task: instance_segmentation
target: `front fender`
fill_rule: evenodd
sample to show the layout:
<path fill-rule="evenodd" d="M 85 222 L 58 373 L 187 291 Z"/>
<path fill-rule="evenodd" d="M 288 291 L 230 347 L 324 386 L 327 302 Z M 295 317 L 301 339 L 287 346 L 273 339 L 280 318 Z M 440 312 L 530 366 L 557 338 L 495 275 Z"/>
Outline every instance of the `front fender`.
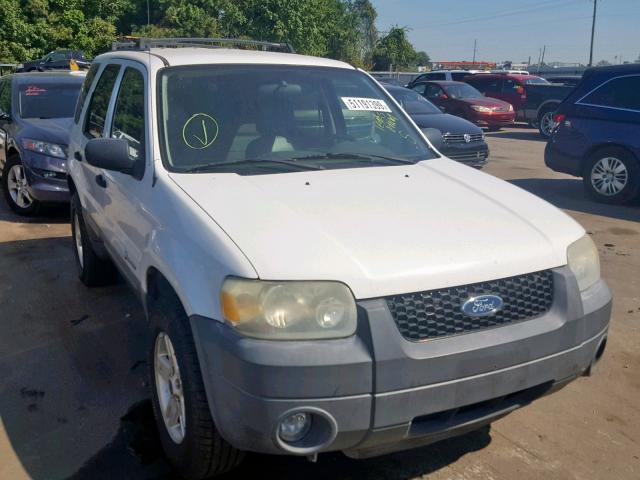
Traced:
<path fill-rule="evenodd" d="M 219 294 L 224 279 L 230 275 L 248 278 L 257 278 L 257 274 L 252 265 L 238 247 L 220 227 L 189 197 L 168 178 L 158 178 L 156 198 L 163 201 L 151 202 L 159 208 L 152 217 L 162 221 L 155 221 L 143 252 L 139 272 L 144 299 L 149 291 L 148 279 L 149 271 L 154 268 L 164 276 L 178 296 L 188 316 L 199 315 L 218 319 L 222 319 Z"/>

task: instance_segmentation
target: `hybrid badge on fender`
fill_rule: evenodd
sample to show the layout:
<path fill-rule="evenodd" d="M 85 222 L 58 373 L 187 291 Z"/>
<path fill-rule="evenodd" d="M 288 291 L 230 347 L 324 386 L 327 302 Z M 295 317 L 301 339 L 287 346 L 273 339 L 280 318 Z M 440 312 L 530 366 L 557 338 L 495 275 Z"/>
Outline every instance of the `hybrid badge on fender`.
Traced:
<path fill-rule="evenodd" d="M 476 317 L 489 315 L 494 313 L 501 309 L 503 305 L 503 302 L 501 297 L 494 295 L 482 295 L 470 298 L 462 305 L 461 310 L 467 315 Z"/>

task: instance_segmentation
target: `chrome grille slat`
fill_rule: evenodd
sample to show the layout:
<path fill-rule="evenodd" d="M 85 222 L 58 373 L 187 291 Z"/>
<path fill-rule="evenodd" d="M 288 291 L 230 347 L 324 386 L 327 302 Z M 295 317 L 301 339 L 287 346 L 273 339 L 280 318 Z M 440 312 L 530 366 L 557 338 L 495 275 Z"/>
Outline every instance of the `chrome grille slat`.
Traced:
<path fill-rule="evenodd" d="M 446 133 L 442 136 L 444 143 L 449 144 L 469 143 L 474 142 L 482 141 L 483 137 L 483 133 L 475 134 L 470 134 L 470 141 L 467 143 L 464 137 L 464 134 L 454 134 Z"/>

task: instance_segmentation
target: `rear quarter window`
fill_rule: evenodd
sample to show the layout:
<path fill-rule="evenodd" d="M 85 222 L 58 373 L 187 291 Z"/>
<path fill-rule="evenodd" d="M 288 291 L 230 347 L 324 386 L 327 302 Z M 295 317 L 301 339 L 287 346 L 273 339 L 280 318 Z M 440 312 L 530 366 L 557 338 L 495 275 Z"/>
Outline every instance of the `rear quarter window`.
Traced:
<path fill-rule="evenodd" d="M 640 74 L 633 76 L 619 77 L 606 82 L 581 99 L 578 103 L 614 108 L 629 109 L 629 110 L 640 111 Z"/>

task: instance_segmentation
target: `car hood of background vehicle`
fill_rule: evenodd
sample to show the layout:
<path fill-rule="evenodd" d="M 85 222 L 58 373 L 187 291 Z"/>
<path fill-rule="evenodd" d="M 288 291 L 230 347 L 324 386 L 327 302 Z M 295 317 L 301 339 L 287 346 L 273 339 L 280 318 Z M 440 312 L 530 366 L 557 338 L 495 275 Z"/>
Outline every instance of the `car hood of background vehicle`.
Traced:
<path fill-rule="evenodd" d="M 26 138 L 35 139 L 63 145 L 68 145 L 69 131 L 73 122 L 73 118 L 62 118 L 43 119 L 35 118 L 23 119 L 24 127 L 21 132 L 21 137 Z"/>
<path fill-rule="evenodd" d="M 411 117 L 418 127 L 423 128 L 435 128 L 439 130 L 443 133 L 462 134 L 466 133 L 473 134 L 478 134 L 482 133 L 481 128 L 460 117 L 448 114 L 412 114 Z"/>
<path fill-rule="evenodd" d="M 509 103 L 498 99 L 488 98 L 471 98 L 461 99 L 462 101 L 467 103 L 471 105 L 478 105 L 488 107 L 508 107 Z"/>
<path fill-rule="evenodd" d="M 227 233 L 252 264 L 259 278 L 273 280 L 337 280 L 347 284 L 358 299 L 370 298 L 461 285 L 542 270 L 566 264 L 566 247 L 584 234 L 584 230 L 564 213 L 542 200 L 504 181 L 441 157 L 414 165 L 301 172 L 267 175 L 243 176 L 232 174 L 170 174 L 171 178 Z"/>

